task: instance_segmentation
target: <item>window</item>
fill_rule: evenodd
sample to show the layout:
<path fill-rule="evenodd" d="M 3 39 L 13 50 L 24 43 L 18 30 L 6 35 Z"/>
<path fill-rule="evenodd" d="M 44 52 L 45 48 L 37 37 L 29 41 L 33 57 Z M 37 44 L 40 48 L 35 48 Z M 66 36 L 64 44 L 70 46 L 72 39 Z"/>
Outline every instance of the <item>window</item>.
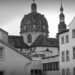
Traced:
<path fill-rule="evenodd" d="M 66 43 L 70 42 L 69 41 L 69 35 L 66 35 Z"/>
<path fill-rule="evenodd" d="M 4 71 L 0 71 L 0 75 L 4 75 Z"/>
<path fill-rule="evenodd" d="M 66 70 L 66 75 L 70 75 L 70 69 L 68 67 Z"/>
<path fill-rule="evenodd" d="M 41 20 L 40 21 L 39 19 L 38 24 L 41 24 Z"/>
<path fill-rule="evenodd" d="M 65 75 L 65 69 L 62 69 L 62 75 Z"/>
<path fill-rule="evenodd" d="M 62 37 L 61 40 L 61 44 L 64 44 L 64 37 Z"/>
<path fill-rule="evenodd" d="M 3 47 L 0 47 L 0 59 L 4 58 L 3 57 Z"/>
<path fill-rule="evenodd" d="M 35 69 L 37 70 L 33 69 L 35 70 L 31 70 L 31 75 L 41 75 L 42 73 L 40 69 Z"/>
<path fill-rule="evenodd" d="M 32 41 L 32 37 L 30 33 L 28 36 L 28 43 L 31 43 Z"/>
<path fill-rule="evenodd" d="M 75 66 L 73 69 L 73 75 L 75 75 Z"/>
<path fill-rule="evenodd" d="M 69 61 L 69 51 L 67 49 L 66 54 L 66 61 Z"/>
<path fill-rule="evenodd" d="M 73 59 L 75 59 L 75 46 L 73 49 Z"/>
<path fill-rule="evenodd" d="M 72 38 L 75 38 L 75 29 L 73 30 L 72 31 Z"/>
<path fill-rule="evenodd" d="M 59 70 L 59 62 L 53 62 L 49 63 L 44 63 L 43 65 L 43 69 L 44 71 L 48 71 Z"/>
<path fill-rule="evenodd" d="M 66 61 L 65 60 L 65 54 L 63 50 L 62 52 L 62 62 Z"/>

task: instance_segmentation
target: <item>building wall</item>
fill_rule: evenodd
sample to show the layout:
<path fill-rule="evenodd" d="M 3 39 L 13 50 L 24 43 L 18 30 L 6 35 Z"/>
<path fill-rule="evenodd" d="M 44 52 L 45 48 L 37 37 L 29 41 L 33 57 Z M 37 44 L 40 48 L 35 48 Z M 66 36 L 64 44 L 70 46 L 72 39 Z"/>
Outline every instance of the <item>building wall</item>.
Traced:
<path fill-rule="evenodd" d="M 21 34 L 23 37 L 25 43 L 29 45 L 31 45 L 41 33 L 39 32 L 26 32 L 28 33 L 23 33 Z M 32 35 L 32 43 L 29 44 L 28 42 L 28 38 L 27 38 L 29 33 L 30 34 Z"/>
<path fill-rule="evenodd" d="M 0 42 L 0 47 L 3 47 L 4 52 L 3 50 L 3 57 L 1 61 L 0 59 L 0 71 L 4 71 L 4 75 L 25 75 L 25 72 L 26 64 L 30 62 L 30 60 L 22 55 L 18 53 L 9 47 L 5 45 Z"/>
<path fill-rule="evenodd" d="M 59 57 L 60 61 L 59 59 L 60 64 L 59 62 L 60 68 L 60 75 L 62 75 L 62 69 L 63 69 L 67 70 L 65 69 L 70 68 L 70 61 L 66 61 L 66 52 L 68 49 L 70 54 L 70 44 L 68 43 L 66 43 L 66 35 L 70 35 L 69 34 L 67 31 L 66 33 L 60 34 L 59 40 L 59 44 L 60 54 L 60 59 Z M 64 51 L 64 59 L 65 59 L 63 63 L 62 60 L 62 51 Z M 64 44 L 62 44 L 61 39 L 63 36 L 64 38 Z M 70 41 L 69 40 L 69 42 L 70 42 Z M 69 57 L 70 59 L 70 56 Z"/>
<path fill-rule="evenodd" d="M 27 75 L 31 75 L 31 70 L 41 70 L 42 72 L 42 65 L 41 60 L 37 60 L 37 57 L 35 60 L 31 60 L 33 61 L 26 66 Z"/>
<path fill-rule="evenodd" d="M 60 63 L 59 62 L 59 55 L 58 54 L 57 56 L 46 58 L 42 60 L 42 64 L 47 64 L 48 67 L 48 64 L 56 62 Z M 48 69 L 44 71 L 45 75 L 60 75 L 59 69 L 53 70 Z M 59 63 L 58 66 L 59 68 Z"/>
<path fill-rule="evenodd" d="M 60 75 L 62 75 L 62 69 L 65 69 L 65 75 L 67 71 L 67 68 L 70 70 L 69 75 L 75 75 L 73 73 L 73 69 L 75 66 L 75 59 L 73 59 L 73 47 L 75 47 L 75 38 L 72 37 L 72 30 L 75 29 L 75 17 L 70 24 L 69 27 L 69 31 L 61 34 L 59 34 L 59 40 L 60 54 Z M 69 37 L 69 43 L 66 43 L 66 42 L 63 44 L 61 44 L 61 37 L 64 36 L 65 37 L 68 33 Z M 69 59 L 71 60 L 67 61 L 66 60 L 66 50 L 69 50 Z M 65 53 L 65 57 L 64 55 L 65 58 L 65 60 L 66 61 L 62 62 L 62 55 L 61 54 L 63 50 Z"/>
<path fill-rule="evenodd" d="M 0 30 L 0 39 L 7 43 L 8 43 L 8 33 L 5 31 L 1 29 Z"/>
<path fill-rule="evenodd" d="M 73 59 L 73 47 L 75 47 L 75 36 L 73 39 L 72 34 L 72 30 L 75 29 L 75 16 L 69 26 L 69 30 L 70 40 L 70 62 L 71 66 L 70 64 L 71 68 L 71 75 L 73 75 L 73 69 L 75 66 L 75 59 Z"/>
<path fill-rule="evenodd" d="M 26 32 L 28 33 L 23 33 L 21 34 L 23 37 L 25 43 L 29 45 L 31 45 L 37 38 L 40 34 L 43 34 L 45 37 L 47 34 L 47 33 L 35 32 Z M 30 35 L 31 33 L 32 39 L 32 43 L 28 43 L 28 38 L 27 38 L 29 33 Z"/>
<path fill-rule="evenodd" d="M 46 57 L 58 55 L 59 53 L 58 47 L 37 47 L 36 46 L 35 53 L 40 54 L 45 54 Z M 49 49 L 49 51 L 46 51 L 46 49 Z"/>

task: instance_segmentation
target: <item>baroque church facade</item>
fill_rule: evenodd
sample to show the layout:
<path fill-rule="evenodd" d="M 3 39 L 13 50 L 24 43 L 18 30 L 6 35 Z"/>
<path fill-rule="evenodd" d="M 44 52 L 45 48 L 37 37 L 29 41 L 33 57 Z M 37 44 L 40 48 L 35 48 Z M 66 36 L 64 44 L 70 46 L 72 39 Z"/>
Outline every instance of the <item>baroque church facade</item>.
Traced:
<path fill-rule="evenodd" d="M 47 20 L 43 14 L 39 13 L 38 13 L 37 9 L 37 5 L 34 1 L 31 5 L 31 12 L 26 15 L 25 14 L 21 22 L 20 31 L 20 36 L 10 35 L 6 34 L 6 35 L 2 35 L 2 36 L 6 38 L 1 38 L 2 40 L 13 47 L 20 53 L 27 58 L 28 58 L 27 62 L 28 60 L 29 62 L 29 58 L 31 62 L 26 65 L 25 71 L 25 75 L 37 75 L 35 74 L 41 75 L 42 72 L 44 74 L 42 75 L 46 74 L 44 75 L 59 75 L 59 39 L 58 34 L 56 38 L 49 38 L 48 33 L 49 35 L 48 24 Z M 66 30 L 67 30 L 67 28 L 65 22 L 65 16 L 63 12 L 64 8 L 63 10 L 62 2 L 61 5 L 59 19 L 60 20 L 58 26 L 58 33 L 60 33 Z M 3 32 L 1 33 L 3 34 L 3 33 L 4 31 L 1 29 L 0 30 L 3 31 Z"/>

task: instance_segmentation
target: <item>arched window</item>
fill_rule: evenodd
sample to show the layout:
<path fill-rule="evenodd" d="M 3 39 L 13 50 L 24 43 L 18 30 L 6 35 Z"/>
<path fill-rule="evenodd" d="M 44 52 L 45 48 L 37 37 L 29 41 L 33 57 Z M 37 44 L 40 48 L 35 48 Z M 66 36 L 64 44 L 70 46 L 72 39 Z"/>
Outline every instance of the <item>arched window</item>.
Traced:
<path fill-rule="evenodd" d="M 31 43 L 32 41 L 32 37 L 30 33 L 28 36 L 28 43 Z"/>

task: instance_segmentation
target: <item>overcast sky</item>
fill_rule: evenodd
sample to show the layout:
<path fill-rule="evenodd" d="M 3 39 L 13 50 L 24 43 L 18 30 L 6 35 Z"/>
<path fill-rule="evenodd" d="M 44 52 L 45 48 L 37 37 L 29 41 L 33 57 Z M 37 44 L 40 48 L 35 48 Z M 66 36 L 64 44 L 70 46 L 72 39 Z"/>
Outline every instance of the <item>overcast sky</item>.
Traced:
<path fill-rule="evenodd" d="M 0 27 L 7 31 L 10 35 L 18 35 L 20 31 L 20 24 L 23 17 L 25 15 L 31 12 L 31 5 L 33 1 L 31 0 L 0 0 Z M 37 11 L 45 16 L 48 22 L 49 28 L 49 32 L 50 32 L 49 36 L 51 37 L 55 37 L 58 30 L 57 27 L 58 29 L 59 20 L 60 8 L 61 4 L 61 0 L 35 0 L 35 2 L 37 5 Z M 71 22 L 75 15 L 75 0 L 63 0 L 63 5 L 65 17 L 65 22 L 67 25 L 68 26 L 70 22 Z"/>

